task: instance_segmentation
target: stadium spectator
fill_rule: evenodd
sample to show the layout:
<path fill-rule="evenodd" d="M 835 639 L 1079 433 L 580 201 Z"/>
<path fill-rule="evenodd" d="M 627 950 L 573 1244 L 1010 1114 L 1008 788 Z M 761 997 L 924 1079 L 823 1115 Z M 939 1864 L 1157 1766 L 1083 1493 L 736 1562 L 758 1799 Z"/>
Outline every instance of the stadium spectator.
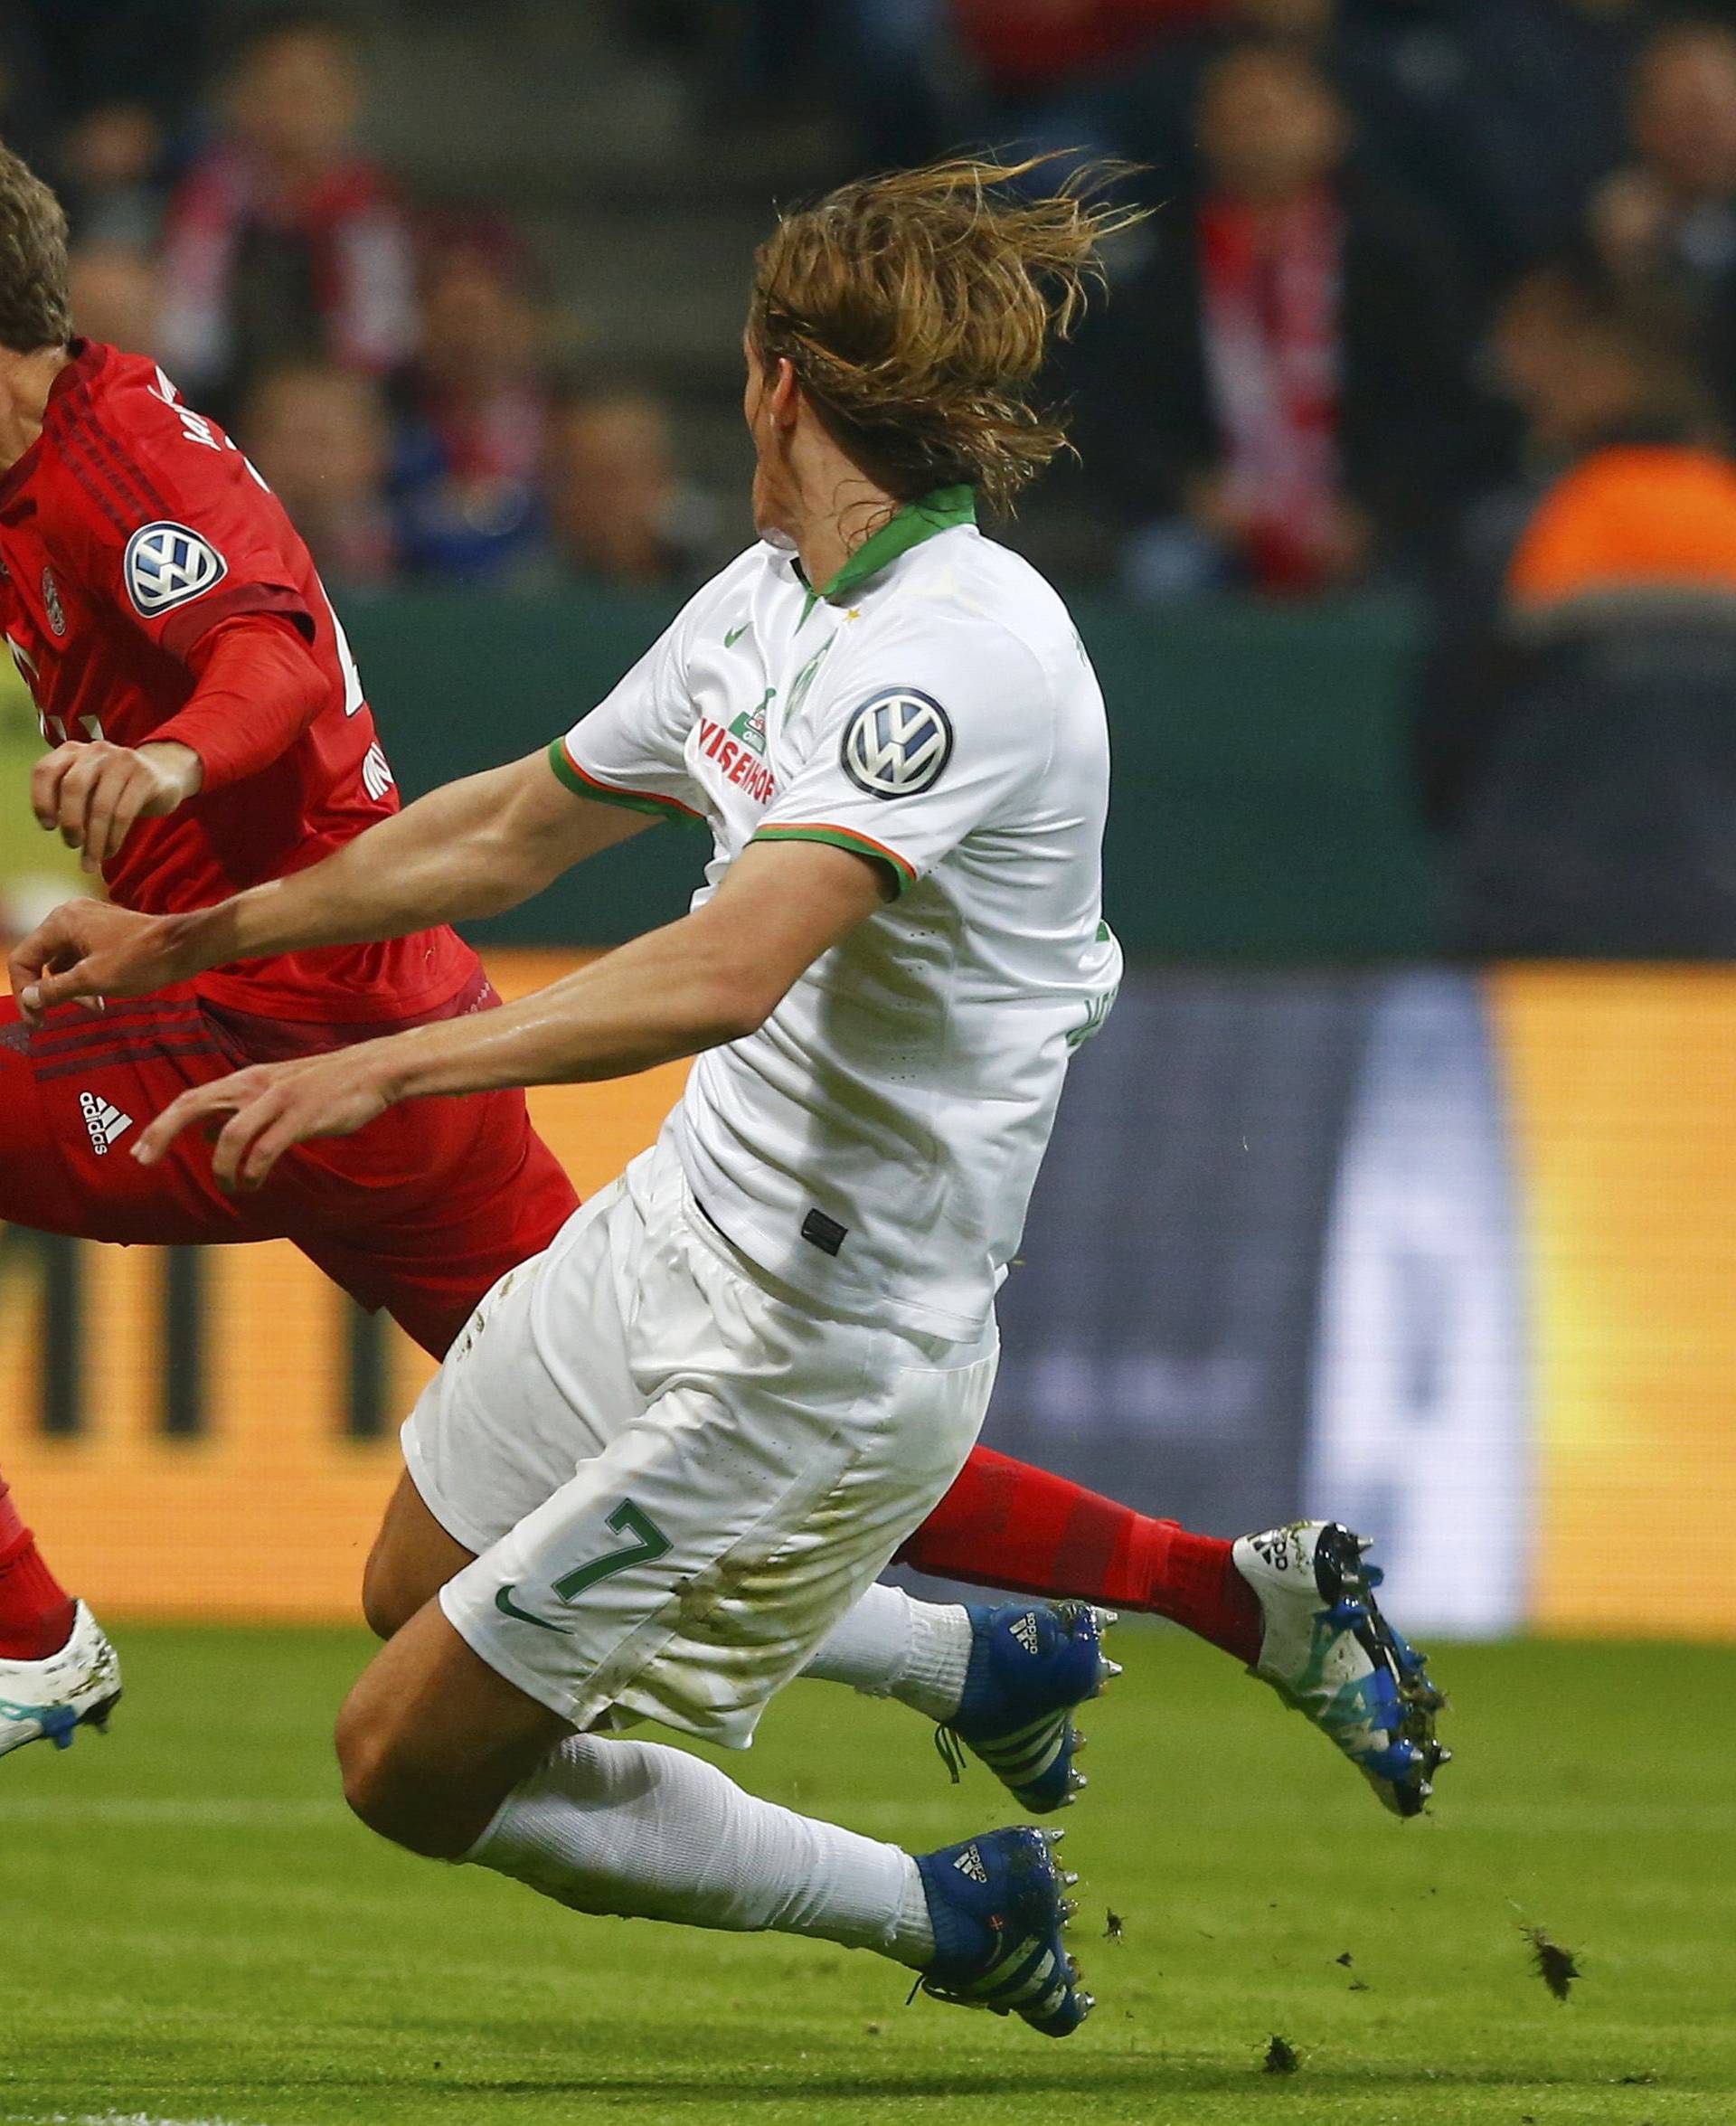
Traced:
<path fill-rule="evenodd" d="M 528 260 L 506 230 L 486 220 L 453 226 L 433 243 L 421 277 L 420 345 L 416 364 L 402 381 L 405 409 L 396 448 L 392 483 L 401 550 L 408 568 L 420 575 L 470 581 L 504 580 L 533 560 L 543 545 L 547 522 L 539 484 L 549 421 L 544 323 Z"/>
<path fill-rule="evenodd" d="M 1126 562 L 1129 587 L 1152 597 L 1238 584 L 1284 594 L 1319 591 L 1360 581 L 1376 562 L 1401 561 L 1451 494 L 1466 440 L 1466 330 L 1454 258 L 1431 224 L 1345 166 L 1351 130 L 1342 104 L 1313 61 L 1293 47 L 1253 43 L 1217 59 L 1203 80 L 1198 119 L 1204 182 L 1198 197 L 1158 218 L 1152 259 L 1112 304 L 1083 361 L 1086 459 L 1131 536 Z"/>
<path fill-rule="evenodd" d="M 1646 0 L 1225 0 L 1219 12 L 1127 74 L 1115 137 L 1165 181 L 1187 178 L 1194 165 L 1192 117 L 1200 74 L 1227 45 L 1253 34 L 1311 56 L 1334 81 L 1355 120 L 1358 163 L 1429 206 L 1486 276 L 1495 279 L 1570 239 L 1580 225 L 1589 191 L 1619 158 L 1627 78 Z"/>
<path fill-rule="evenodd" d="M 154 240 L 159 229 L 165 165 L 202 78 L 212 7 L 206 0 L 12 0 L 0 14 L 0 104 L 5 138 L 52 171 L 80 237 L 139 246 Z"/>
<path fill-rule="evenodd" d="M 1639 307 L 1601 274 L 1553 266 L 1528 274 L 1505 303 L 1495 338 L 1505 383 L 1524 413 L 1533 471 L 1527 484 L 1484 502 L 1468 515 L 1456 573 L 1441 603 L 1416 734 L 1424 813 L 1442 840 L 1447 932 L 1454 950 L 1480 956 L 1726 957 L 1736 951 L 1736 473 L 1722 449 L 1708 396 L 1674 313 Z"/>
<path fill-rule="evenodd" d="M 278 370 L 261 381 L 245 407 L 241 433 L 251 458 L 307 543 L 327 588 L 338 595 L 381 589 L 391 581 L 396 568 L 395 535 L 386 487 L 391 449 L 390 421 L 380 387 L 372 378 L 329 364 L 303 364 Z"/>
<path fill-rule="evenodd" d="M 575 394 L 561 406 L 552 426 L 547 476 L 553 553 L 562 573 L 580 580 L 633 588 L 680 591 L 693 587 L 704 574 L 716 541 L 716 513 L 709 499 L 680 477 L 673 424 L 666 405 L 648 392 L 629 387 L 600 386 Z"/>
<path fill-rule="evenodd" d="M 1658 33 L 1643 53 L 1635 75 L 1631 115 L 1634 159 L 1600 186 L 1591 204 L 1590 231 L 1604 263 L 1630 288 L 1668 296 L 1685 306 L 1694 322 L 1705 369 L 1726 408 L 1736 408 L 1736 30 L 1709 22 L 1676 24 Z"/>
<path fill-rule="evenodd" d="M 222 132 L 186 176 L 173 203 L 164 262 L 165 298 L 161 329 L 165 362 L 180 383 L 221 417 L 229 417 L 263 371 L 291 360 L 328 359 L 373 373 L 390 372 L 410 353 L 413 332 L 413 271 L 410 230 L 392 184 L 357 144 L 365 90 L 359 48 L 344 20 L 321 9 L 297 7 L 261 17 L 244 36 L 227 77 Z"/>
<path fill-rule="evenodd" d="M 86 240 L 137 250 L 155 244 L 161 232 L 164 203 L 158 181 L 165 157 L 165 141 L 156 115 L 142 103 L 113 103 L 89 113 L 64 138 L 61 157 L 73 222 Z"/>
<path fill-rule="evenodd" d="M 1114 71 L 1114 80 L 1101 90 L 1100 138 L 1148 168 L 1159 191 L 1177 185 L 1189 192 L 1197 189 L 1200 168 L 1195 123 L 1203 80 L 1216 59 L 1250 40 L 1292 48 L 1335 76 L 1339 20 L 1338 0 L 1217 0 L 1209 7 L 1187 6 L 1175 25 L 1177 33 L 1151 43 L 1147 51 L 1129 54 Z"/>
<path fill-rule="evenodd" d="M 81 335 L 118 346 L 130 353 L 156 353 L 157 277 L 149 253 L 130 244 L 98 240 L 81 244 L 71 252 L 69 263 L 69 292 L 74 329 Z"/>
<path fill-rule="evenodd" d="M 1652 12 L 1648 0 L 1410 0 L 1403 6 L 1352 3 L 1342 7 L 1337 58 L 1342 85 L 1359 119 L 1371 163 L 1439 213 L 1490 278 L 1497 280 L 1572 240 L 1581 222 L 1587 195 L 1620 157 L 1628 75 L 1643 25 Z"/>

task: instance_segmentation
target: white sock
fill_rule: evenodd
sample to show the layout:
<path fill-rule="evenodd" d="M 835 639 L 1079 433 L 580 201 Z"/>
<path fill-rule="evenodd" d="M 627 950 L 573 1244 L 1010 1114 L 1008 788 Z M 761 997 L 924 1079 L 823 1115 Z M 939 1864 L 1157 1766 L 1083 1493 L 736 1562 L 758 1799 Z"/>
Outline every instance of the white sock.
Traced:
<path fill-rule="evenodd" d="M 465 1860 L 514 1877 L 575 1910 L 734 1931 L 776 1930 L 872 1949 L 917 1970 L 932 1961 L 935 1944 L 915 1861 L 901 1850 L 750 1796 L 713 1766 L 676 1748 L 590 1736 L 571 1737 L 511 1793 Z"/>
<path fill-rule="evenodd" d="M 939 1723 L 950 1719 L 958 1710 L 963 1693 L 973 1639 L 968 1615 L 963 1605 L 938 1605 L 917 1601 L 895 1586 L 875 1583 L 842 1620 L 802 1672 L 811 1678 L 845 1683 L 869 1696 L 893 1696 Z"/>

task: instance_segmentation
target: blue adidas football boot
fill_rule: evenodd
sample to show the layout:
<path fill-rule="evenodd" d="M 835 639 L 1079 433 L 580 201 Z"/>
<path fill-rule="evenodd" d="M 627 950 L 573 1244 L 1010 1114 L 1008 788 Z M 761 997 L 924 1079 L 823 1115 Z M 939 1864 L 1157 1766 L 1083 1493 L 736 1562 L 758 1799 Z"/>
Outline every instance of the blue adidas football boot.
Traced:
<path fill-rule="evenodd" d="M 936 1959 L 917 1982 L 919 1989 L 943 2002 L 1019 2016 L 1043 2035 L 1059 2037 L 1075 2032 L 1095 2005 L 1061 1937 L 1078 1907 L 1066 1893 L 1079 1878 L 1056 1867 L 1052 1848 L 1064 1833 L 1025 1827 L 995 1831 L 917 1857 L 936 1940 Z"/>
<path fill-rule="evenodd" d="M 1260 1657 L 1252 1670 L 1328 1736 L 1362 1772 L 1385 1807 L 1403 1818 L 1419 1815 L 1430 1797 L 1435 1772 L 1452 1757 L 1435 1737 L 1436 1718 L 1447 1701 L 1428 1673 L 1426 1659 L 1388 1623 L 1373 1596 L 1382 1573 L 1363 1561 L 1371 1543 L 1336 1523 L 1306 1520 L 1238 1539 L 1232 1560 L 1260 1602 L 1265 1624 Z"/>
<path fill-rule="evenodd" d="M 957 1781 L 961 1769 L 960 1744 L 984 1762 L 1011 1791 L 1022 1808 L 1042 1815 L 1069 1805 L 1088 1782 L 1073 1763 L 1083 1742 L 1070 1716 L 1078 1705 L 1096 1696 L 1120 1668 L 1101 1653 L 1102 1634 L 1115 1616 L 1081 1601 L 1058 1603 L 1016 1602 L 995 1606 L 967 1605 L 974 1638 L 959 1709 L 936 1734 L 940 1753 Z"/>

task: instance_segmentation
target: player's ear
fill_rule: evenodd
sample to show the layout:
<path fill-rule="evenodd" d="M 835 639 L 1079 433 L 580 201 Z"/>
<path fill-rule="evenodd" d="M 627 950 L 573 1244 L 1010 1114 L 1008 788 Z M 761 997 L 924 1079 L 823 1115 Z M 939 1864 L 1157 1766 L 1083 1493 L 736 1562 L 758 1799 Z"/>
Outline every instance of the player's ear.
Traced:
<path fill-rule="evenodd" d="M 792 364 L 788 357 L 778 357 L 769 378 L 766 405 L 773 419 L 781 426 L 793 426 L 797 417 L 803 398 L 802 390 Z"/>

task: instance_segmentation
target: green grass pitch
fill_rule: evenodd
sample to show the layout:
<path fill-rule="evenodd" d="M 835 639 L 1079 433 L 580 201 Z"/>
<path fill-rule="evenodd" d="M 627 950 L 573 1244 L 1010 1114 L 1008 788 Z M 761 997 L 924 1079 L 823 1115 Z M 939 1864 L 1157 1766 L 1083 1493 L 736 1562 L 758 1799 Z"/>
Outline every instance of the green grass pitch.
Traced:
<path fill-rule="evenodd" d="M 327 1738 L 332 1711 L 365 1648 L 350 1634 L 137 1630 L 121 1634 L 129 1692 L 112 1734 L 59 1755 L 37 1746 L 0 1764 L 0 2120 L 146 2126 L 166 2121 L 228 2126 L 570 2126 L 583 2121 L 917 2122 L 1335 2126 L 1544 2126 L 1736 2120 L 1736 1653 L 1713 1649 L 1534 1644 L 1442 1650 L 1457 1762 L 1432 1819 L 1399 1826 L 1307 1727 L 1212 1652 L 1159 1628 L 1122 1626 L 1115 1643 L 1128 1672 L 1089 1717 L 1090 1790 L 1069 1818 L 1068 1857 L 1085 1876 L 1077 1942 L 1100 2007 L 1080 2036 L 1057 2045 L 1006 2021 L 918 2002 L 891 1964 L 818 1945 L 577 1918 L 496 1877 L 411 1861 L 349 1822 L 335 1795 Z M 768 1715 L 759 1746 L 733 1767 L 760 1791 L 918 1847 L 1010 1819 L 980 1767 L 952 1789 L 915 1716 L 824 1686 L 799 1685 Z M 1533 1973 L 1521 1924 L 1540 1925 L 1579 1955 L 1585 1976 L 1560 2005 Z M 1293 2074 L 1260 2071 L 1274 2034 L 1299 2055 Z"/>

